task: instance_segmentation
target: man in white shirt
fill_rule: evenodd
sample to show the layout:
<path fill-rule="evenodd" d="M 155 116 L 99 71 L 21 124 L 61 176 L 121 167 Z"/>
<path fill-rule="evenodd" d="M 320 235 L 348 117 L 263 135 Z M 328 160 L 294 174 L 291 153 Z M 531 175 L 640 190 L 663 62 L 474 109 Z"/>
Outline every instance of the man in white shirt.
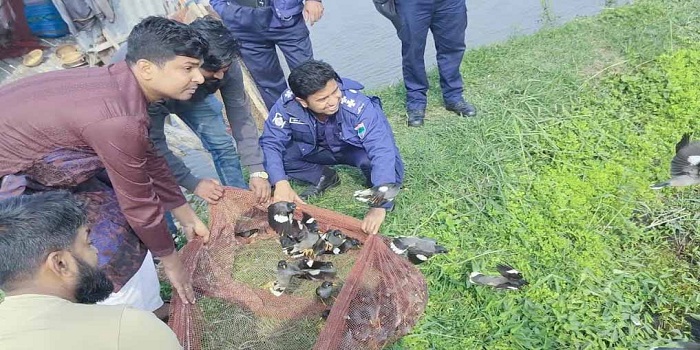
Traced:
<path fill-rule="evenodd" d="M 91 305 L 109 296 L 113 289 L 113 285 L 104 272 L 97 268 L 97 250 L 92 246 L 86 224 L 86 214 L 80 203 L 68 192 L 47 192 L 38 194 L 17 196 L 0 202 L 0 287 L 6 294 L 6 298 L 0 305 L 0 349 L 64 350 L 71 349 L 182 349 L 174 333 L 152 313 L 123 306 Z"/>

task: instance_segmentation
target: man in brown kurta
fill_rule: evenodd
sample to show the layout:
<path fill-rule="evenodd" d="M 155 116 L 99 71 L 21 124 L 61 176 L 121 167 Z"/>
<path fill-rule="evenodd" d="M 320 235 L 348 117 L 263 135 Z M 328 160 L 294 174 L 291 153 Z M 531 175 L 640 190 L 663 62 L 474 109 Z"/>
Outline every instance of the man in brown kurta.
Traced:
<path fill-rule="evenodd" d="M 180 262 L 164 220 L 164 212 L 170 209 L 193 239 L 195 233 L 207 240 L 209 232 L 187 203 L 162 157 L 157 156 L 148 137 L 149 121 L 147 111 L 149 103 L 166 98 L 188 99 L 203 79 L 198 67 L 207 46 L 196 33 L 185 25 L 162 18 L 149 17 L 136 26 L 130 35 L 128 61 L 100 68 L 84 68 L 46 73 L 27 78 L 0 88 L 0 155 L 0 198 L 20 194 L 62 188 L 81 194 L 92 213 L 90 217 L 93 243 L 99 250 L 99 263 L 106 271 L 118 291 L 142 265 L 148 249 L 163 262 L 166 273 L 181 297 L 194 301 L 191 284 Z M 109 179 L 99 176 L 105 169 Z"/>

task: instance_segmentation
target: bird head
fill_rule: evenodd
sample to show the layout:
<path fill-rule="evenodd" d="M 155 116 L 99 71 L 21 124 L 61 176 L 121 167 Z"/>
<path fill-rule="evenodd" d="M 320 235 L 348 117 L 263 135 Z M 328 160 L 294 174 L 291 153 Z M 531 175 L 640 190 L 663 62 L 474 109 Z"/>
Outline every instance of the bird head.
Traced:
<path fill-rule="evenodd" d="M 322 288 L 329 288 L 335 285 L 332 282 L 328 281 L 324 281 L 321 285 Z"/>
<path fill-rule="evenodd" d="M 334 237 L 343 238 L 344 236 L 345 235 L 341 232 L 343 231 L 338 230 L 334 230 L 333 229 L 332 234 Z"/>
<path fill-rule="evenodd" d="M 443 246 L 439 245 L 436 245 L 435 250 L 435 254 L 446 253 L 450 252 L 448 250 L 448 249 Z"/>
<path fill-rule="evenodd" d="M 278 269 L 285 269 L 287 268 L 287 264 L 286 260 L 280 260 L 277 265 Z"/>

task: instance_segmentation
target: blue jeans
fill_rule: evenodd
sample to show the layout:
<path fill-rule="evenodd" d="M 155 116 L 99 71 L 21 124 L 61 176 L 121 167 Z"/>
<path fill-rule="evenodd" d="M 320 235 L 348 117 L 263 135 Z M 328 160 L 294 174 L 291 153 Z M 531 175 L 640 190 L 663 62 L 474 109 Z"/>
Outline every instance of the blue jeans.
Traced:
<path fill-rule="evenodd" d="M 211 154 L 215 168 L 220 180 L 223 185 L 245 189 L 249 188 L 244 178 L 240 162 L 240 158 L 235 147 L 232 136 L 227 133 L 222 111 L 223 105 L 213 94 L 201 101 L 181 103 L 173 101 L 169 112 L 176 114 L 197 136 L 201 141 L 205 149 Z M 166 216 L 168 226 L 172 233 L 177 232 L 172 216 L 169 211 Z"/>
<path fill-rule="evenodd" d="M 212 156 L 214 165 L 222 185 L 249 189 L 244 179 L 238 154 L 231 135 L 227 134 L 222 111 L 223 105 L 214 95 L 210 95 L 200 102 L 173 103 L 170 112 L 179 116 L 185 123 L 200 139 L 204 147 Z"/>

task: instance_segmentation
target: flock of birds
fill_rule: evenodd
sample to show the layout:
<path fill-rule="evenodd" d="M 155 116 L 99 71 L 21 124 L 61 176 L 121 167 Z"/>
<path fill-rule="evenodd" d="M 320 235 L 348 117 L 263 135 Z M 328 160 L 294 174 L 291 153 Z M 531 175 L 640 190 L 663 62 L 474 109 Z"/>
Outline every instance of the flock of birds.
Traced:
<path fill-rule="evenodd" d="M 268 210 L 268 224 L 278 235 L 282 251 L 289 258 L 277 261 L 276 279 L 270 286 L 270 292 L 276 296 L 281 296 L 290 285 L 294 278 L 312 281 L 323 281 L 316 289 L 316 295 L 325 305 L 336 293 L 336 284 L 330 281 L 336 277 L 337 269 L 331 261 L 324 261 L 323 255 L 340 255 L 357 248 L 362 244 L 357 239 L 349 237 L 340 230 L 332 229 L 322 232 L 315 218 L 303 211 L 301 220 L 294 219 L 294 213 L 297 208 L 295 203 L 282 201 L 269 205 Z M 448 253 L 448 250 L 434 239 L 422 237 L 403 236 L 391 239 L 390 247 L 393 252 L 408 259 L 413 264 L 421 264 L 435 255 Z M 488 276 L 476 271 L 470 275 L 470 280 L 473 284 L 487 286 L 499 289 L 519 289 L 527 283 L 520 272 L 507 265 L 498 265 L 499 276 Z M 366 203 L 372 207 L 381 206 L 393 201 L 401 187 L 396 184 L 387 184 L 355 192 L 354 196 L 356 200 Z"/>

